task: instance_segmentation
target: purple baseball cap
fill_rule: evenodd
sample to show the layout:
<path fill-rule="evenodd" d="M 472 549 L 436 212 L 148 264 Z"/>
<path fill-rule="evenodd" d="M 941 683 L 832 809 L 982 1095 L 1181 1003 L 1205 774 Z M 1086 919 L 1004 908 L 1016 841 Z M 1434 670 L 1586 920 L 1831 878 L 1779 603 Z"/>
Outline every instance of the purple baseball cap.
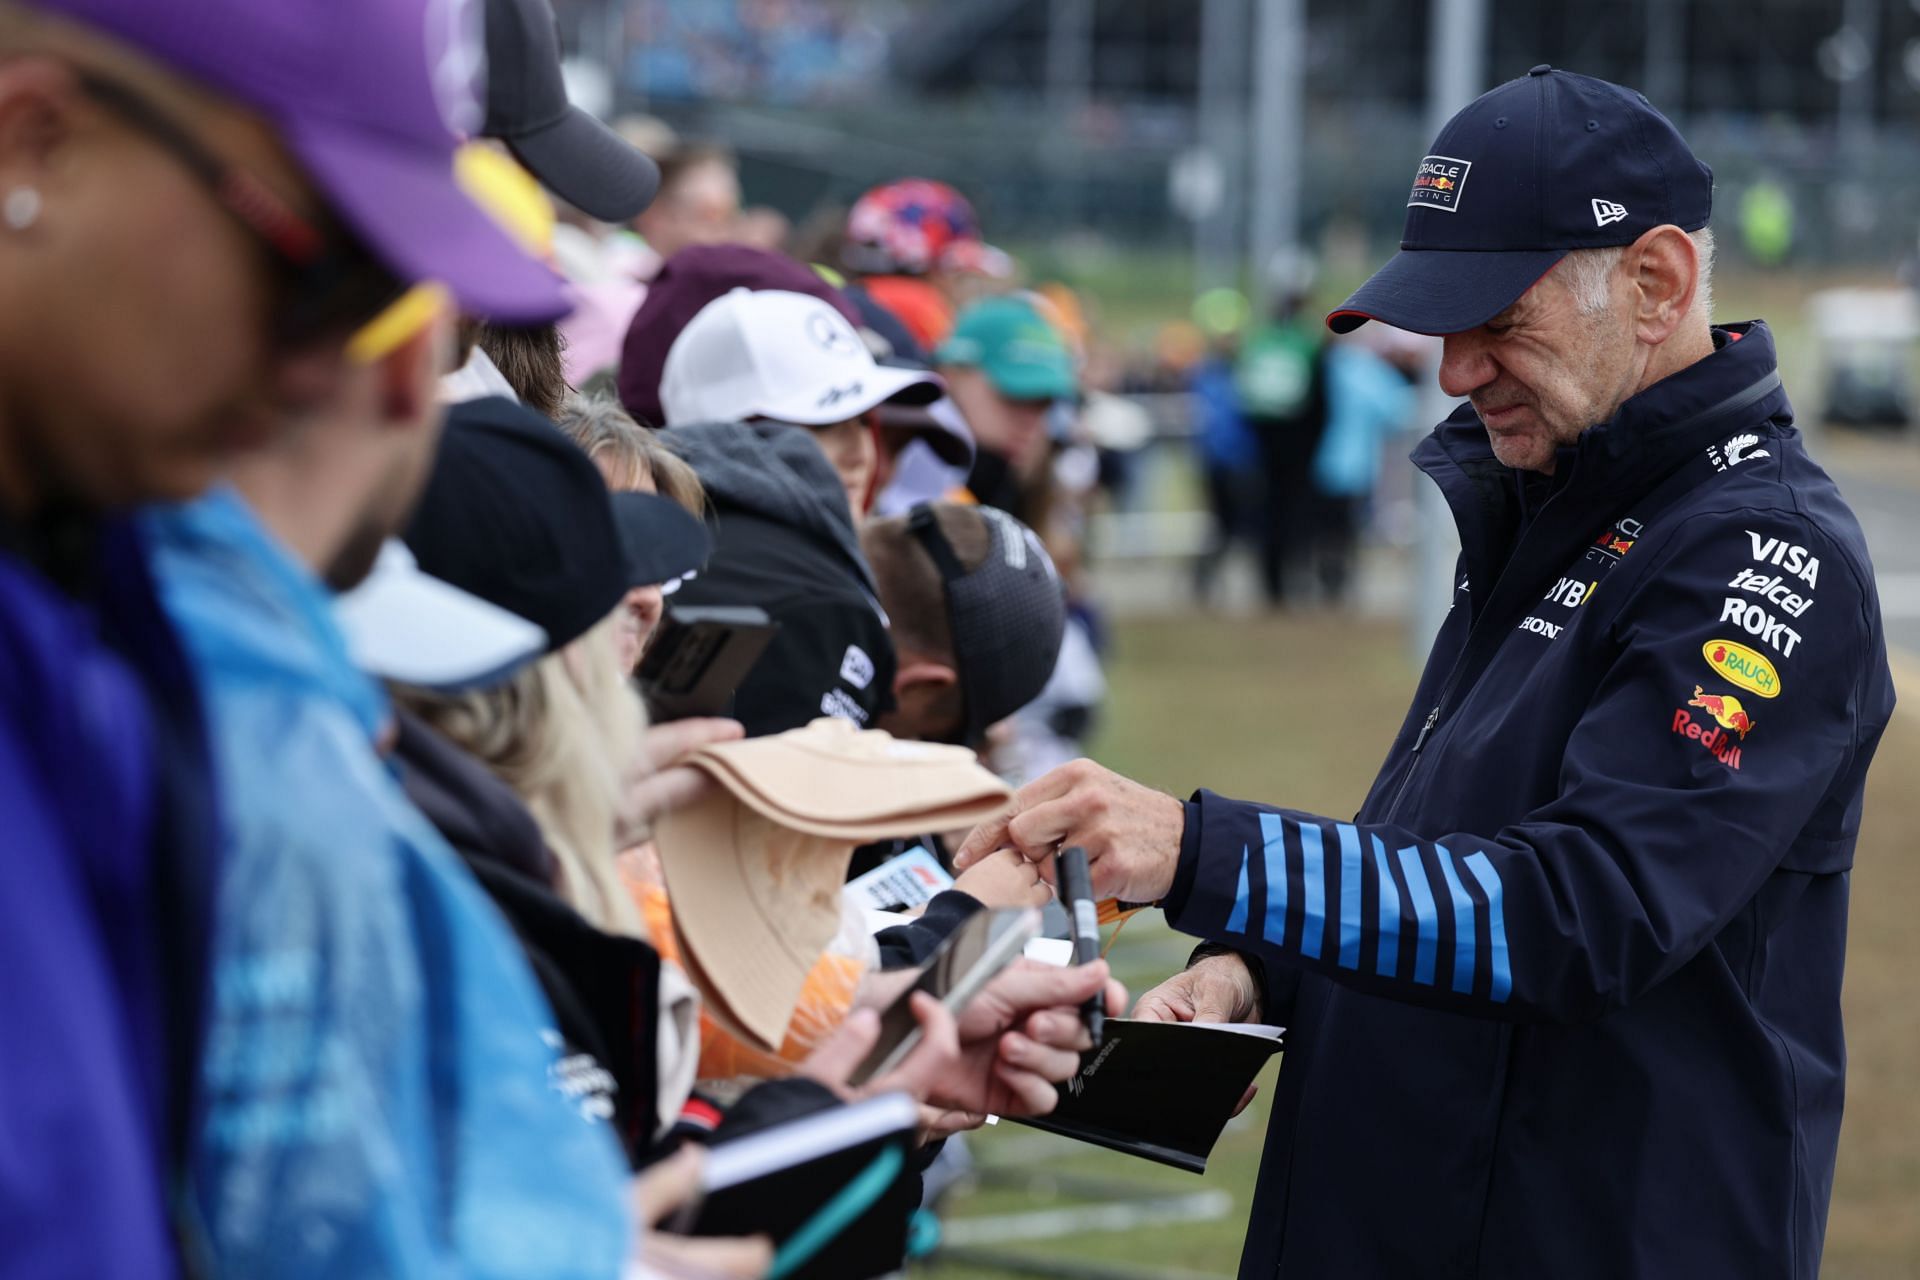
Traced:
<path fill-rule="evenodd" d="M 485 67 L 479 0 L 30 0 L 36 7 L 100 30 L 266 117 L 341 218 L 401 279 L 444 283 L 467 312 L 512 325 L 553 321 L 569 310 L 557 275 L 525 254 L 457 184 L 453 167 L 454 149 L 481 126 Z"/>

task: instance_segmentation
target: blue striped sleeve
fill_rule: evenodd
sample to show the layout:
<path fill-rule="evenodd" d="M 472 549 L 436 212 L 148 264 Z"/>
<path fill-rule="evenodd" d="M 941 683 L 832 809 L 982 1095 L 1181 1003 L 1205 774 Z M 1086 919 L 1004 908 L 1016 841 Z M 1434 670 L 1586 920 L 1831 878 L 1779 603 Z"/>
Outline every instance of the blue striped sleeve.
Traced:
<path fill-rule="evenodd" d="M 1378 835 L 1371 837 L 1379 887 L 1379 936 L 1375 971 L 1381 976 L 1391 978 L 1397 975 L 1400 920 L 1401 911 L 1399 893 L 1390 868 L 1385 844 Z"/>
<path fill-rule="evenodd" d="M 1326 875 L 1323 845 L 1323 832 L 1318 823 L 1295 822 L 1300 835 L 1303 890 L 1303 927 L 1300 949 L 1303 954 L 1314 959 L 1321 958 L 1326 924 Z"/>
<path fill-rule="evenodd" d="M 1283 820 L 1276 814 L 1263 812 L 1259 815 L 1266 875 L 1266 907 L 1263 919 L 1263 938 L 1276 946 L 1284 946 L 1288 891 Z"/>
<path fill-rule="evenodd" d="M 1491 861 L 1484 852 L 1477 852 L 1464 859 L 1464 864 L 1480 886 L 1487 899 L 1489 916 L 1489 933 L 1492 976 L 1491 999 L 1498 1004 L 1507 1001 L 1512 991 L 1512 978 L 1508 945 L 1504 920 L 1502 882 Z"/>
<path fill-rule="evenodd" d="M 1417 846 L 1399 849 L 1399 859 L 1415 914 L 1417 927 L 1414 981 L 1426 985 L 1433 985 L 1435 980 L 1435 966 L 1438 938 L 1438 910 Z"/>
<path fill-rule="evenodd" d="M 1475 967 L 1476 938 L 1474 922 L 1474 904 L 1459 878 L 1452 855 L 1446 847 L 1436 844 L 1435 848 L 1452 904 L 1454 924 L 1454 965 L 1451 988 L 1457 993 L 1466 994 L 1472 992 Z"/>
<path fill-rule="evenodd" d="M 1340 824 L 1336 827 L 1341 851 L 1340 904 L 1339 922 L 1340 938 L 1338 962 L 1344 968 L 1355 969 L 1359 967 L 1362 937 L 1361 898 L 1363 871 L 1361 844 L 1358 830 L 1350 824 Z"/>
<path fill-rule="evenodd" d="M 1235 899 L 1226 924 L 1226 931 L 1243 934 L 1247 932 L 1250 894 L 1249 879 L 1249 849 L 1243 845 Z"/>

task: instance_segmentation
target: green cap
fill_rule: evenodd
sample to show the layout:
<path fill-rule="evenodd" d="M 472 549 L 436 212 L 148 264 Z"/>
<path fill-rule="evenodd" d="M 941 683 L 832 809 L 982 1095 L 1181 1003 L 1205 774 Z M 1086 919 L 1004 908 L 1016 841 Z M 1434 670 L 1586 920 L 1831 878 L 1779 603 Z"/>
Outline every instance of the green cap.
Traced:
<path fill-rule="evenodd" d="M 934 354 L 937 364 L 980 367 L 999 394 L 1014 400 L 1068 399 L 1077 396 L 1079 390 L 1073 357 L 1060 334 L 1029 300 L 1016 296 L 1001 296 L 976 302 L 959 315 L 952 333 Z"/>

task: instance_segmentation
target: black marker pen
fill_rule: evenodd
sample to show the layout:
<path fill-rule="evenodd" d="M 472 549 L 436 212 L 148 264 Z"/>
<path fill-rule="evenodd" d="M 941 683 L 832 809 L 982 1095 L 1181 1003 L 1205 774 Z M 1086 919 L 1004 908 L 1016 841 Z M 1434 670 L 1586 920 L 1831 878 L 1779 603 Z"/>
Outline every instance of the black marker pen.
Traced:
<path fill-rule="evenodd" d="M 1070 915 L 1075 964 L 1088 964 L 1100 959 L 1100 944 L 1096 904 L 1093 897 L 1087 855 L 1084 847 L 1074 846 L 1062 850 L 1056 857 L 1056 881 L 1065 908 Z M 1094 993 L 1083 1008 L 1084 1019 L 1095 1049 L 1102 1045 L 1104 1033 L 1104 991 Z"/>

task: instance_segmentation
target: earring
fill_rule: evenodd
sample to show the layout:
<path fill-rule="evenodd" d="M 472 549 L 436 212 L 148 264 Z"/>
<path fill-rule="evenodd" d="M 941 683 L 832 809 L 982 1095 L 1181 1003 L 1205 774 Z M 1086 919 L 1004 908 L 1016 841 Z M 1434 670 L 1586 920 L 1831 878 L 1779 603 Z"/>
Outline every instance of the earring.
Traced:
<path fill-rule="evenodd" d="M 42 198 L 36 188 L 22 186 L 11 189 L 0 203 L 0 218 L 8 228 L 16 232 L 25 230 L 36 222 L 42 207 Z"/>

